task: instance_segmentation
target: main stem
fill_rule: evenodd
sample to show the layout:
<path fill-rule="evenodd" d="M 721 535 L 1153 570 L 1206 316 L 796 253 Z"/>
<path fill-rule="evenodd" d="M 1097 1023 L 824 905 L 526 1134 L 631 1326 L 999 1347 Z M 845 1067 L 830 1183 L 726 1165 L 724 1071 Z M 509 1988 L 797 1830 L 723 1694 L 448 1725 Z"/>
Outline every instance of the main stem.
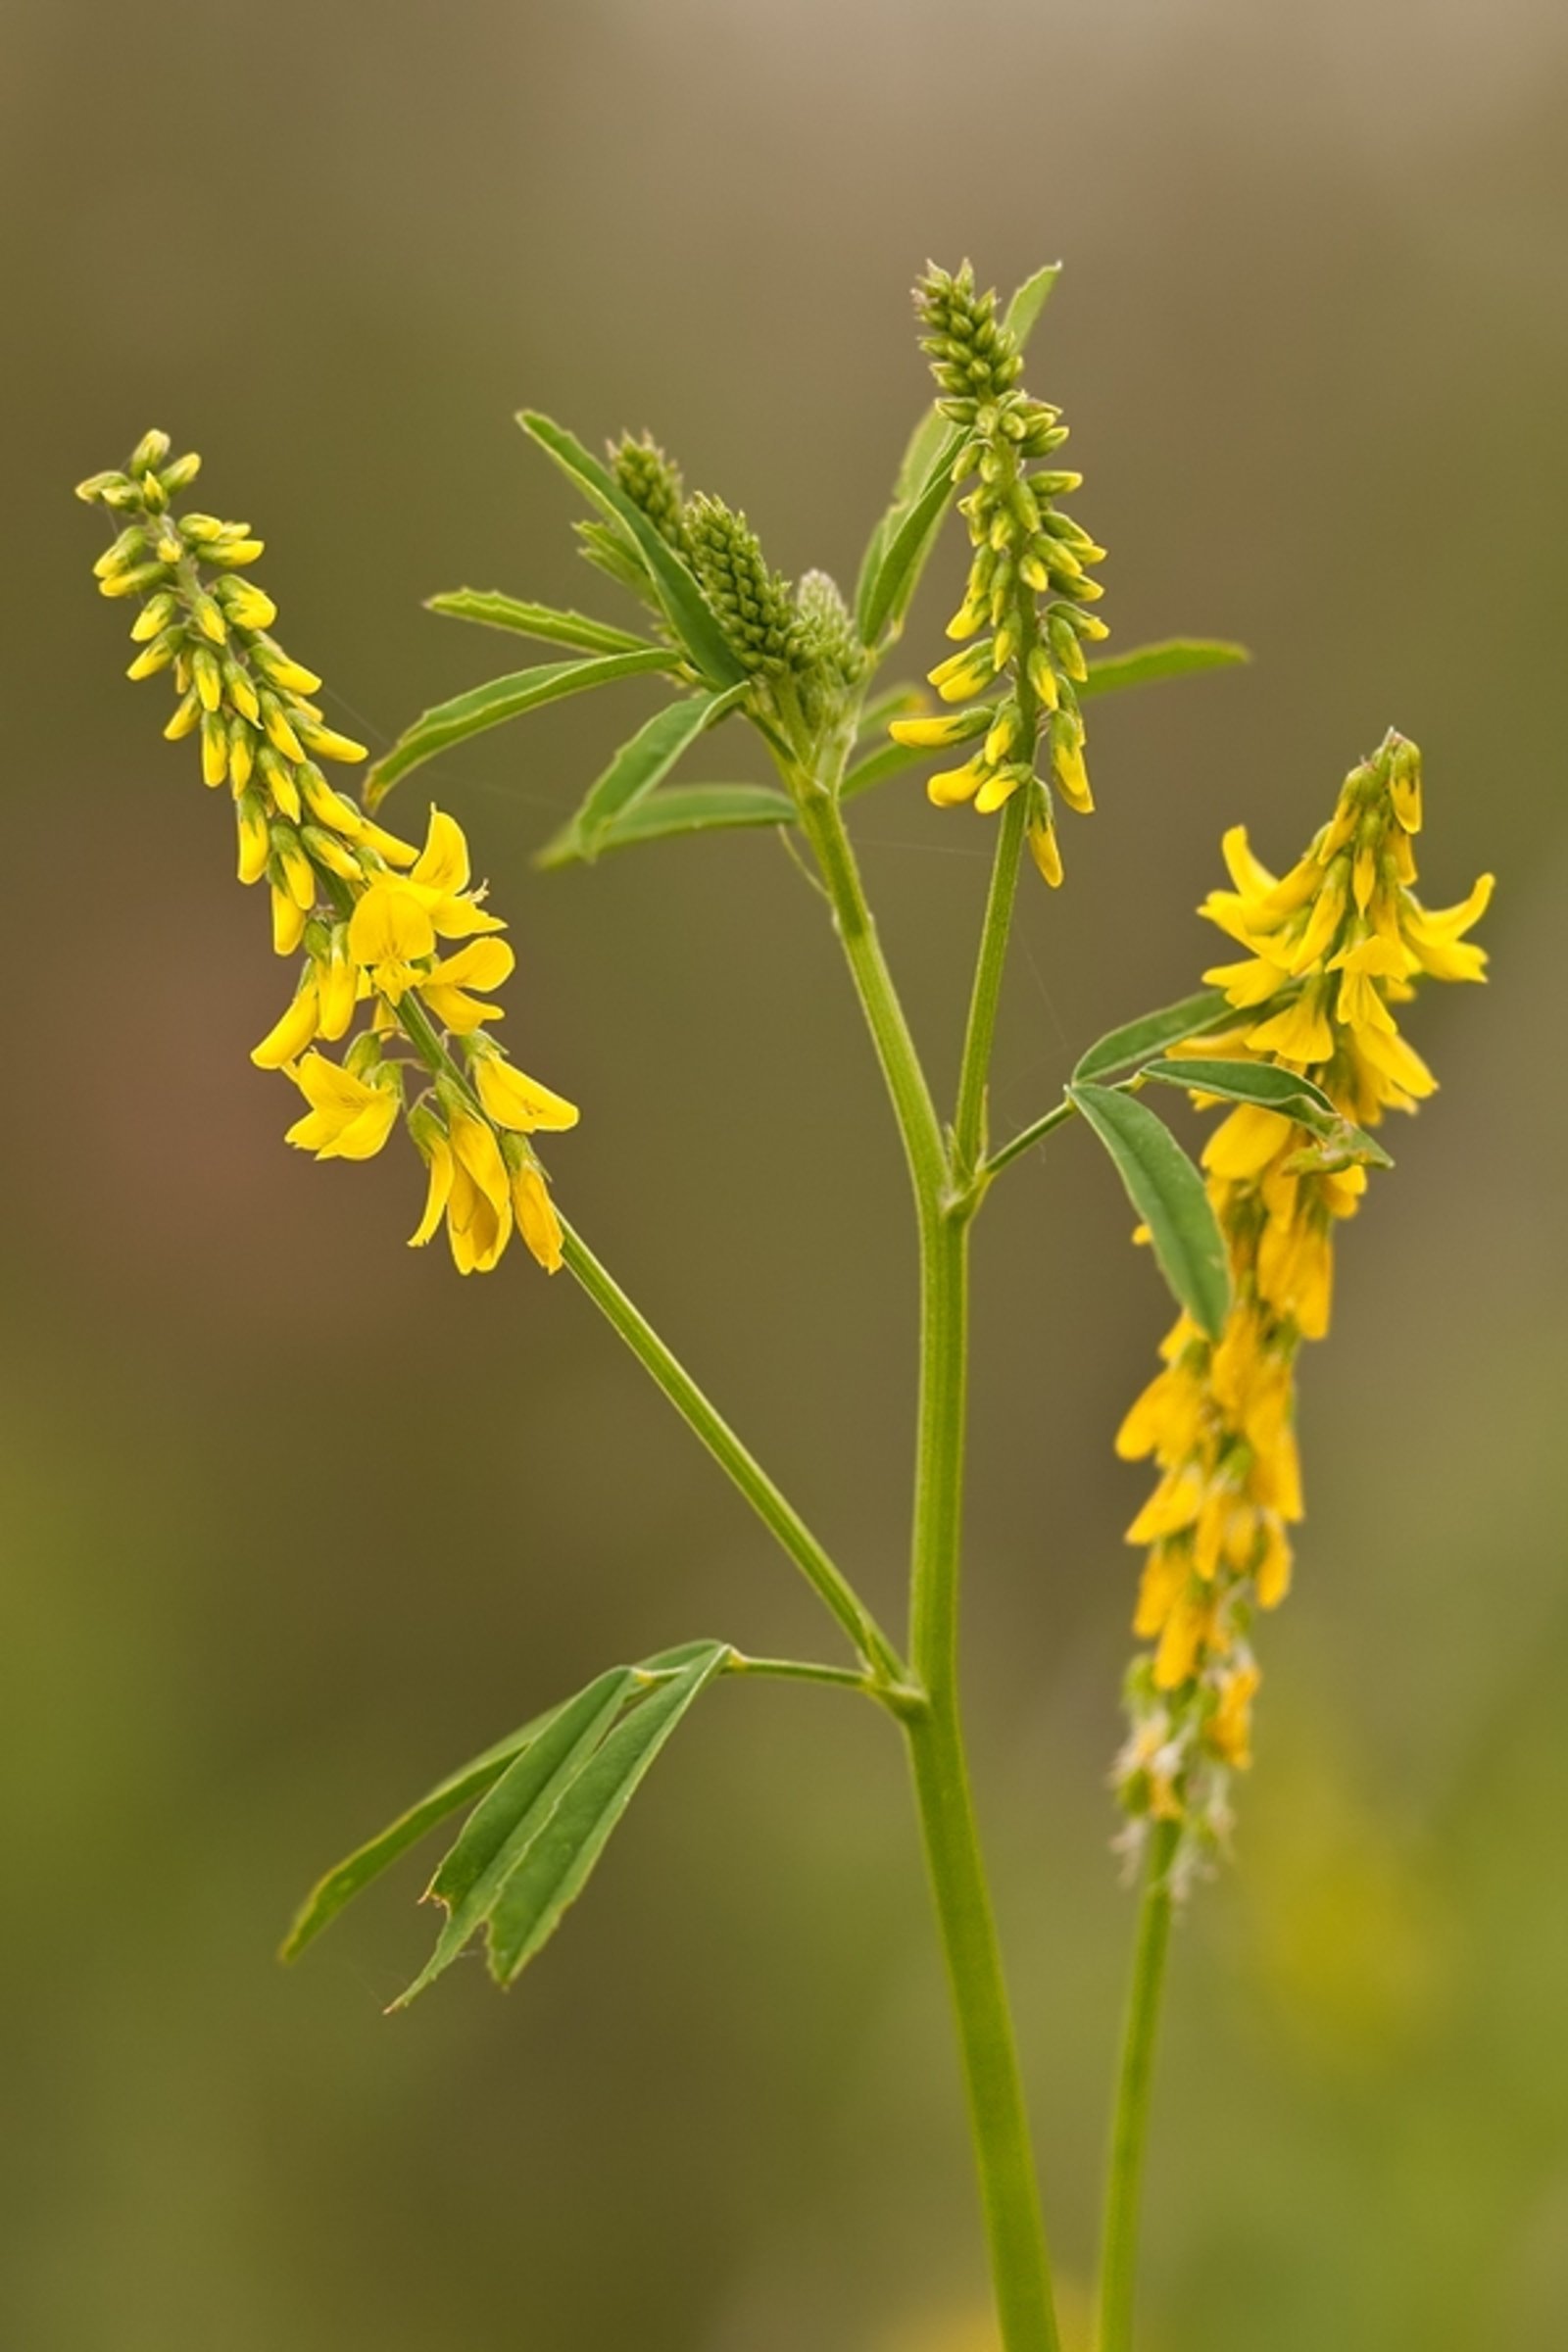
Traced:
<path fill-rule="evenodd" d="M 967 1327 L 967 1219 L 951 1215 L 926 1222 L 922 1234 L 922 1371 L 910 1639 L 911 1670 L 927 1693 L 928 1711 L 906 1725 L 927 1862 L 958 2032 L 1004 2352 L 1055 2352 L 1058 2344 L 1039 2192 L 1017 2051 L 970 1788 L 957 1683 L 957 1606 L 965 1429 Z"/>
<path fill-rule="evenodd" d="M 882 951 L 839 809 L 827 796 L 808 795 L 802 819 L 817 859 L 904 1140 L 917 1210 L 921 1258 L 920 1396 L 911 1590 L 911 1668 L 926 1704 L 905 1718 L 921 1830 L 960 2050 L 1004 2352 L 1058 2352 L 1048 2257 L 1017 2052 L 970 1788 L 956 1675 L 957 1595 L 966 1421 L 967 1231 L 971 1208 L 957 1202 L 938 1116 Z M 994 882 L 986 942 L 1004 905 Z M 995 994 L 980 1021 L 988 1057 Z"/>
<path fill-rule="evenodd" d="M 1169 1872 L 1178 1833 L 1177 1824 L 1160 1823 L 1151 1838 L 1126 2016 L 1107 2182 L 1101 2270 L 1101 2328 L 1098 2352 L 1132 2352 L 1139 2223 L 1154 2056 L 1172 1916 Z"/>

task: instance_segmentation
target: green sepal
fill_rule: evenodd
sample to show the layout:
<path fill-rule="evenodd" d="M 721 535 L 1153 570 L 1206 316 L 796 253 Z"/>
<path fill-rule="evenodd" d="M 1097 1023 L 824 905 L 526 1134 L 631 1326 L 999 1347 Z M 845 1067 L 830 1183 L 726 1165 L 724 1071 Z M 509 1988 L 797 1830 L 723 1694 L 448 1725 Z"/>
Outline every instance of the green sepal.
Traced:
<path fill-rule="evenodd" d="M 637 551 L 652 575 L 669 623 L 700 673 L 711 684 L 722 689 L 740 683 L 746 676 L 693 572 L 608 470 L 573 435 L 538 412 L 522 411 L 516 420 Z"/>
<path fill-rule="evenodd" d="M 1155 1010 L 1107 1032 L 1093 1044 L 1080 1058 L 1072 1074 L 1074 1082 L 1095 1081 L 1148 1061 L 1186 1038 L 1199 1036 L 1258 1017 L 1254 1012 L 1240 1012 L 1216 990 L 1202 990 L 1173 1004 Z"/>
<path fill-rule="evenodd" d="M 394 783 L 416 766 L 475 735 L 549 703 L 625 677 L 673 668 L 677 658 L 670 648 L 650 646 L 640 650 L 602 656 L 578 662 L 540 664 L 473 688 L 423 712 L 368 773 L 365 804 L 373 809 Z"/>
<path fill-rule="evenodd" d="M 425 600 L 427 609 L 440 614 L 523 634 L 537 639 L 601 654 L 644 650 L 651 641 L 584 614 L 512 597 L 502 592 L 462 589 L 437 594 Z"/>
<path fill-rule="evenodd" d="M 1163 1122 L 1148 1107 L 1125 1093 L 1093 1085 L 1071 1084 L 1066 1095 L 1106 1150 L 1140 1217 L 1149 1227 L 1155 1259 L 1177 1301 L 1211 1338 L 1219 1338 L 1229 1309 L 1231 1291 L 1225 1244 L 1200 1173 Z"/>
<path fill-rule="evenodd" d="M 624 847 L 674 836 L 725 828 L 780 827 L 795 822 L 796 808 L 786 794 L 769 787 L 752 784 L 711 783 L 662 789 L 637 802 L 597 833 L 592 854 L 595 858 Z M 534 857 L 535 865 L 549 870 L 584 860 L 589 857 L 574 824 L 564 828 Z"/>
<path fill-rule="evenodd" d="M 746 690 L 743 684 L 716 695 L 683 699 L 655 713 L 618 752 L 590 788 L 579 809 L 539 861 L 549 863 L 567 862 L 571 854 L 590 860 L 598 854 L 605 832 L 653 793 L 699 736 L 733 709 Z M 552 856 L 570 839 L 576 846 L 569 855 Z"/>
<path fill-rule="evenodd" d="M 1176 638 L 1152 643 L 1087 663 L 1087 676 L 1075 688 L 1080 700 L 1206 671 L 1249 663 L 1252 658 L 1247 647 L 1228 641 Z"/>

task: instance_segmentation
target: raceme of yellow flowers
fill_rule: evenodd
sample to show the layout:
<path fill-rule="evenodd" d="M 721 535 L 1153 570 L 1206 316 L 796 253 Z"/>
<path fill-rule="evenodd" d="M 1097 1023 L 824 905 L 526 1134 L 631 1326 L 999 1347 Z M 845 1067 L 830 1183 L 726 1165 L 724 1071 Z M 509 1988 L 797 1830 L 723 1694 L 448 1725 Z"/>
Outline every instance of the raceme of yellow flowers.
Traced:
<path fill-rule="evenodd" d="M 1153 1646 L 1135 1661 L 1126 1690 L 1132 1728 L 1114 1776 L 1136 1847 L 1152 1820 L 1180 1824 L 1173 1877 L 1178 1886 L 1226 1838 L 1230 1772 L 1250 1763 L 1250 1708 L 1260 1678 L 1248 1637 L 1254 1608 L 1276 1606 L 1291 1581 L 1291 1527 L 1303 1513 L 1293 1417 L 1295 1360 L 1301 1341 L 1323 1338 L 1330 1321 L 1335 1228 L 1359 1207 L 1368 1173 L 1353 1148 L 1325 1145 L 1282 1113 L 1244 1102 L 1210 1134 L 1203 1155 L 1208 1192 L 1229 1250 L 1234 1305 L 1216 1343 L 1184 1314 L 1163 1342 L 1163 1368 L 1133 1405 L 1116 1438 L 1124 1458 L 1153 1457 L 1160 1479 L 1127 1535 L 1148 1549 L 1133 1630 Z M 1211 892 L 1201 909 L 1244 953 L 1204 973 L 1242 1017 L 1235 1028 L 1181 1051 L 1272 1063 L 1314 1080 L 1348 1121 L 1370 1128 L 1391 1108 L 1412 1111 L 1437 1083 L 1395 1018 L 1419 978 L 1482 981 L 1486 955 L 1464 937 L 1488 906 L 1494 877 L 1483 876 L 1462 905 L 1429 911 L 1415 896 L 1414 839 L 1422 824 L 1421 767 L 1415 746 L 1394 734 L 1346 779 L 1333 819 L 1281 880 L 1255 859 L 1240 826 L 1223 843 L 1233 888 Z"/>
<path fill-rule="evenodd" d="M 1105 625 L 1082 608 L 1103 594 L 1087 569 L 1106 552 L 1054 501 L 1080 486 L 1081 474 L 1029 464 L 1052 456 L 1069 436 L 1056 409 L 1029 397 L 1017 382 L 1023 368 L 1017 338 L 997 316 L 995 292 L 978 293 L 968 265 L 956 276 L 932 268 L 915 290 L 944 415 L 967 435 L 952 469 L 955 483 L 977 471 L 977 486 L 959 503 L 974 551 L 963 601 L 947 633 L 964 647 L 928 673 L 942 700 L 960 707 L 944 715 L 894 721 L 891 735 L 909 748 L 939 750 L 978 741 L 966 762 L 931 776 L 927 794 L 939 807 L 971 803 L 982 814 L 997 811 L 1021 789 L 1028 794 L 1027 836 L 1038 868 L 1054 888 L 1063 879 L 1051 784 L 1035 770 L 1043 739 L 1054 789 L 1072 808 L 1086 813 L 1094 807 L 1084 759 L 1085 730 L 1074 686 L 1088 675 L 1082 640 L 1106 637 Z"/>
<path fill-rule="evenodd" d="M 327 781 L 319 760 L 358 763 L 366 750 L 329 727 L 312 696 L 321 684 L 269 634 L 276 608 L 243 572 L 263 551 L 246 524 L 171 507 L 200 469 L 194 452 L 171 461 L 168 435 L 149 432 L 122 470 L 95 474 L 77 492 L 121 519 L 119 535 L 94 566 L 103 595 L 138 599 L 131 679 L 170 672 L 178 700 L 166 736 L 198 735 L 205 783 L 229 786 L 235 809 L 239 880 L 269 885 L 274 951 L 303 957 L 294 999 L 251 1059 L 289 1076 L 308 1105 L 284 1139 L 320 1158 L 368 1159 L 402 1120 L 428 1168 L 428 1200 L 412 1245 L 428 1243 L 443 1220 L 460 1272 L 493 1269 L 514 1231 L 549 1271 L 562 1264 L 562 1232 L 529 1135 L 575 1124 L 577 1109 L 514 1067 L 485 1028 L 503 1013 L 485 999 L 511 975 L 515 957 L 471 881 L 467 843 L 453 817 L 432 808 L 422 849 L 384 830 Z M 319 1050 L 350 1038 L 336 1059 Z"/>

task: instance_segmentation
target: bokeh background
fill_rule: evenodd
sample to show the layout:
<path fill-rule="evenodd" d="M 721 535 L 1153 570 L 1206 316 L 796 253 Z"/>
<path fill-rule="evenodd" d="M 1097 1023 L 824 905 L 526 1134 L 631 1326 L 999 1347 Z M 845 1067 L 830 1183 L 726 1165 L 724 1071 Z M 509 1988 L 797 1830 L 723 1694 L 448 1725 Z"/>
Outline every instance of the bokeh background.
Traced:
<path fill-rule="evenodd" d="M 1568 592 L 1568 21 L 1552 0 L 11 0 L 1 9 L 7 722 L 1 2337 L 20 2352 L 985 2352 L 982 2274 L 956 2076 L 896 1740 L 834 1692 L 726 1686 L 650 1783 L 586 1902 L 503 2003 L 475 1963 L 397 2021 L 380 2015 L 428 1935 L 418 1861 L 354 1911 L 297 1973 L 271 1951 L 302 1886 L 448 1766 L 608 1662 L 704 1632 L 760 1648 L 822 1642 L 809 1597 L 570 1284 L 404 1250 L 420 1193 L 409 1155 L 319 1169 L 283 1150 L 286 1088 L 246 1063 L 279 978 L 225 820 L 122 678 L 122 612 L 92 594 L 98 526 L 71 502 L 150 422 L 204 450 L 203 503 L 253 518 L 284 635 L 326 674 L 338 723 L 382 744 L 424 703 L 529 657 L 421 611 L 466 580 L 610 612 L 570 550 L 570 498 L 511 423 L 525 400 L 587 436 L 646 425 L 741 504 L 779 564 L 850 572 L 923 393 L 905 290 L 929 252 L 1005 285 L 1067 262 L 1031 378 L 1067 408 L 1121 644 L 1178 629 L 1244 637 L 1248 671 L 1096 707 L 1099 814 L 1068 819 L 1069 889 L 1027 893 L 997 1071 L 998 1117 L 1050 1101 L 1075 1050 L 1116 1020 L 1186 992 L 1219 835 L 1244 817 L 1283 861 L 1326 811 L 1340 775 L 1392 720 L 1424 745 L 1432 897 L 1500 873 L 1487 991 L 1429 991 L 1413 1020 L 1445 1083 L 1348 1236 L 1332 1342 L 1305 1368 L 1309 1514 L 1298 1590 L 1267 1635 L 1238 1866 L 1182 1927 L 1148 2210 L 1149 2352 L 1548 2346 L 1568 2339 L 1568 1583 L 1563 1578 L 1562 682 Z M 646 708 L 637 688 L 543 714 L 432 770 L 514 923 L 526 1064 L 586 1105 L 552 1156 L 564 1201 L 887 1609 L 901 1582 L 913 1254 L 895 1143 L 821 910 L 770 839 L 666 845 L 566 875 L 529 856 Z M 1105 1168 L 1081 1134 L 995 1197 L 981 1232 L 967 1659 L 978 1765 L 1053 2226 L 1071 2294 L 1091 2268 L 1103 2107 L 1129 1923 L 1103 1778 L 1135 1563 L 1118 1541 L 1143 1487 L 1108 1442 L 1166 1311 Z M 922 1040 L 954 1056 L 988 836 L 891 786 L 857 813 L 865 861 Z M 933 659 L 959 554 L 936 564 L 907 641 Z"/>

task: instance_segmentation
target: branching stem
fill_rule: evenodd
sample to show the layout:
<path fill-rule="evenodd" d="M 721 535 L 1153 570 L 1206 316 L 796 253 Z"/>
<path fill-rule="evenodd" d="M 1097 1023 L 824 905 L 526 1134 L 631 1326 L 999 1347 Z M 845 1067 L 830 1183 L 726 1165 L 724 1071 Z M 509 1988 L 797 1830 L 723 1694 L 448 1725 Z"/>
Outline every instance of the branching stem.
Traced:
<path fill-rule="evenodd" d="M 795 1509 L 660 1336 L 571 1226 L 563 1221 L 564 1260 L 568 1269 L 802 1571 L 881 1683 L 900 1687 L 907 1680 L 903 1660 L 866 1606 Z"/>
<path fill-rule="evenodd" d="M 910 1665 L 926 1705 L 906 1723 L 915 1795 L 960 2050 L 1004 2352 L 1058 2352 L 1052 2284 L 1018 2057 L 970 1789 L 957 1685 L 957 1612 L 966 1417 L 968 1227 L 974 1204 L 955 1200 L 953 1169 L 926 1080 L 882 951 L 838 806 L 826 793 L 802 798 L 802 823 L 816 856 L 903 1139 L 915 1200 L 921 1269 L 920 1383 L 910 1601 Z M 1022 808 L 998 845 L 1011 871 L 994 877 L 980 952 L 965 1066 L 966 1095 L 982 1108 L 1000 976 L 1022 835 Z"/>

